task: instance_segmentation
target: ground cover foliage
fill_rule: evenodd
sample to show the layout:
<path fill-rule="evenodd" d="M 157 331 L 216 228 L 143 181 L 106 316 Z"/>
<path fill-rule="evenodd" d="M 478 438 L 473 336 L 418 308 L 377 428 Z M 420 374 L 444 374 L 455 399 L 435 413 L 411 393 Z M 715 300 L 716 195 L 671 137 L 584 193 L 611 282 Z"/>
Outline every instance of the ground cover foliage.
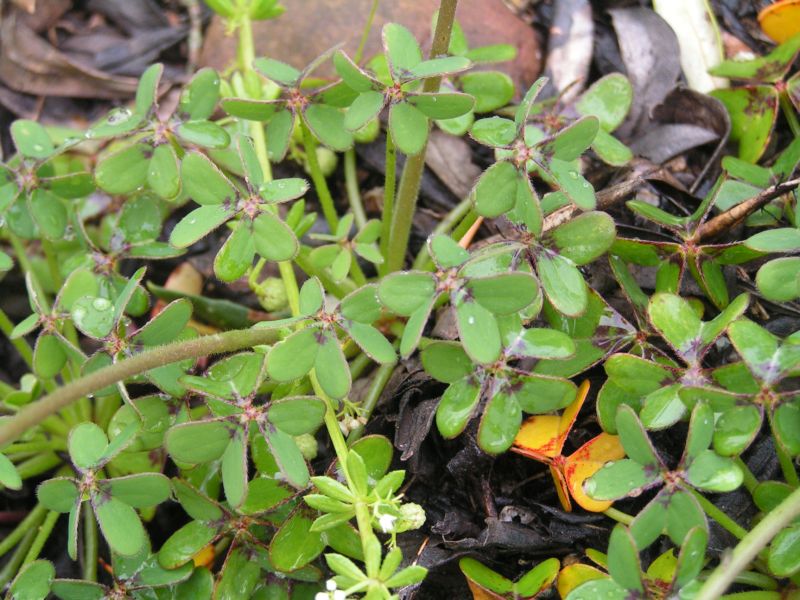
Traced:
<path fill-rule="evenodd" d="M 797 194 L 800 159 L 800 32 L 791 32 L 793 2 L 771 9 L 763 28 L 780 43 L 760 43 L 761 55 L 718 60 L 709 71 L 719 88 L 702 93 L 684 62 L 685 86 L 676 86 L 685 35 L 659 38 L 676 16 L 660 6 L 610 9 L 618 43 L 600 68 L 585 60 L 583 82 L 563 84 L 564 64 L 522 88 L 502 68 L 517 52 L 508 44 L 474 45 L 458 23 L 457 0 L 443 0 L 431 19 L 429 45 L 397 22 L 380 27 L 382 52 L 366 57 L 364 47 L 378 3 L 362 16 L 364 35 L 354 52 L 336 45 L 305 66 L 255 55 L 253 22 L 282 19 L 277 0 L 206 0 L 237 37 L 238 59 L 227 71 L 196 69 L 169 102 L 163 63 L 144 67 L 131 99 L 77 131 L 21 117 L 8 125 L 13 148 L 0 165 L 0 286 L 17 307 L 0 306 L 7 364 L 0 385 L 1 582 L 9 599 L 163 598 L 368 599 L 467 597 L 482 599 L 568 598 L 792 598 L 800 593 L 800 212 Z M 448 210 L 435 209 L 436 186 L 425 164 L 430 152 L 466 152 L 476 176 L 449 186 Z M 676 58 L 650 74 L 633 43 L 671 45 Z M 591 3 L 563 1 L 538 9 L 553 23 Z M 715 7 L 726 17 L 740 9 L 728 2 Z M 193 265 L 204 264 L 208 286 Z"/>

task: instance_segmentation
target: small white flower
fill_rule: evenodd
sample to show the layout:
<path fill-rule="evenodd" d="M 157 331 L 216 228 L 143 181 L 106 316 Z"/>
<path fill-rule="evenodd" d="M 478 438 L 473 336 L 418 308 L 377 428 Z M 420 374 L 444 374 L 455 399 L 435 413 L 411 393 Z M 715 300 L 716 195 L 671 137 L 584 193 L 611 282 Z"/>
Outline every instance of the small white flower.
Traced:
<path fill-rule="evenodd" d="M 383 513 L 378 517 L 379 525 L 383 533 L 390 533 L 394 531 L 394 524 L 397 519 L 394 515 Z"/>
<path fill-rule="evenodd" d="M 337 586 L 336 582 L 332 579 L 328 579 L 326 582 L 326 588 L 329 592 L 337 590 Z"/>
<path fill-rule="evenodd" d="M 330 595 L 326 592 L 319 592 L 315 594 L 314 600 L 330 600 Z"/>
<path fill-rule="evenodd" d="M 337 590 L 335 591 L 334 591 L 332 596 L 333 600 L 347 600 L 345 592 L 341 590 Z"/>

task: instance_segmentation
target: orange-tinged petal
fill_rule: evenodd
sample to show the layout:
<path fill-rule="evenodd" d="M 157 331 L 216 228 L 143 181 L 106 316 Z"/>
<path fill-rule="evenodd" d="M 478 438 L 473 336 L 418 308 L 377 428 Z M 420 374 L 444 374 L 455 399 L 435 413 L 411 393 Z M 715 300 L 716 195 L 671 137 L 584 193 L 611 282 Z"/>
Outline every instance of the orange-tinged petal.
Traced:
<path fill-rule="evenodd" d="M 570 493 L 576 502 L 587 511 L 600 512 L 607 510 L 613 503 L 609 501 L 596 501 L 589 497 L 583 490 L 583 482 L 598 471 L 606 462 L 623 458 L 625 454 L 618 437 L 606 433 L 602 433 L 585 444 L 574 453 L 565 459 L 564 473 Z"/>
<path fill-rule="evenodd" d="M 511 450 L 517 453 L 542 462 L 549 463 L 554 457 L 559 456 L 563 442 L 559 443 L 558 435 L 561 417 L 553 415 L 539 415 L 530 417 L 524 421 L 515 439 Z"/>
<path fill-rule="evenodd" d="M 572 512 L 572 504 L 570 498 L 566 480 L 562 471 L 562 467 L 563 461 L 559 461 L 556 465 L 550 465 L 550 471 L 556 488 L 557 494 L 563 508 L 567 512 Z"/>
<path fill-rule="evenodd" d="M 769 37 L 779 44 L 784 42 L 800 32 L 800 0 L 780 0 L 765 8 L 758 14 L 758 19 L 762 29 Z"/>
<path fill-rule="evenodd" d="M 556 588 L 561 598 L 565 599 L 569 593 L 580 585 L 588 581 L 608 577 L 605 573 L 594 567 L 579 563 L 575 563 L 565 567 L 559 573 L 556 584 Z"/>

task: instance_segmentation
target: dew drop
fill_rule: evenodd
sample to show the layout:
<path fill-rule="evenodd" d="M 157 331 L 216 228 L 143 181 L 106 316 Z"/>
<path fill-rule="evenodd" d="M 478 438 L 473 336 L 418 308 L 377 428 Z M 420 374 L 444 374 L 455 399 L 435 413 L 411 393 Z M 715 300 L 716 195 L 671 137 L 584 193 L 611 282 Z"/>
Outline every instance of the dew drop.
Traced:
<path fill-rule="evenodd" d="M 474 325 L 475 323 L 475 318 L 471 316 L 468 319 L 468 324 L 470 325 Z"/>
<path fill-rule="evenodd" d="M 575 171 L 569 171 L 569 175 L 573 180 L 577 180 L 578 178 L 578 173 Z"/>
<path fill-rule="evenodd" d="M 38 144 L 34 144 L 33 147 L 33 148 L 36 152 L 40 152 L 44 149 L 42 145 Z"/>

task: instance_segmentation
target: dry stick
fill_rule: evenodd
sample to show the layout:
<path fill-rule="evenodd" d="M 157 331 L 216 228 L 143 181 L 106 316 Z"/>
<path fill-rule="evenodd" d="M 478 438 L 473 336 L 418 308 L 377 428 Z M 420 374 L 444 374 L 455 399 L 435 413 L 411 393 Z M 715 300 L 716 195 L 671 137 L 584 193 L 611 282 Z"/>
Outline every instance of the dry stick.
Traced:
<path fill-rule="evenodd" d="M 277 330 L 259 328 L 255 329 L 235 330 L 155 347 L 75 380 L 47 395 L 40 400 L 26 406 L 0 426 L 0 447 L 16 439 L 29 429 L 76 400 L 130 377 L 167 364 L 187 359 L 229 352 L 258 345 L 274 343 L 279 337 Z"/>
<path fill-rule="evenodd" d="M 467 249 L 471 243 L 481 226 L 485 218 L 479 216 L 478 218 L 461 238 L 458 243 L 462 248 Z"/>
<path fill-rule="evenodd" d="M 800 184 L 800 177 L 791 180 L 776 184 L 764 190 L 757 195 L 746 200 L 711 219 L 698 228 L 693 237 L 693 241 L 704 241 L 715 237 L 729 230 L 744 220 L 752 213 L 761 208 L 773 200 L 797 188 Z"/>
<path fill-rule="evenodd" d="M 647 173 L 640 175 L 612 186 L 600 191 L 596 194 L 598 210 L 607 210 L 619 202 L 637 189 L 646 179 Z M 571 204 L 554 211 L 545 218 L 542 227 L 543 232 L 549 231 L 570 220 L 577 214 L 584 211 Z"/>
<path fill-rule="evenodd" d="M 427 142 L 418 154 L 407 157 L 397 193 L 396 205 L 391 223 L 391 231 L 387 254 L 386 271 L 390 273 L 401 269 L 404 263 L 422 176 L 424 170 Z M 452 27 L 458 0 L 441 0 L 433 42 L 429 57 L 433 58 L 445 54 L 449 47 Z M 422 92 L 438 92 L 442 77 L 432 77 L 424 80 Z"/>

